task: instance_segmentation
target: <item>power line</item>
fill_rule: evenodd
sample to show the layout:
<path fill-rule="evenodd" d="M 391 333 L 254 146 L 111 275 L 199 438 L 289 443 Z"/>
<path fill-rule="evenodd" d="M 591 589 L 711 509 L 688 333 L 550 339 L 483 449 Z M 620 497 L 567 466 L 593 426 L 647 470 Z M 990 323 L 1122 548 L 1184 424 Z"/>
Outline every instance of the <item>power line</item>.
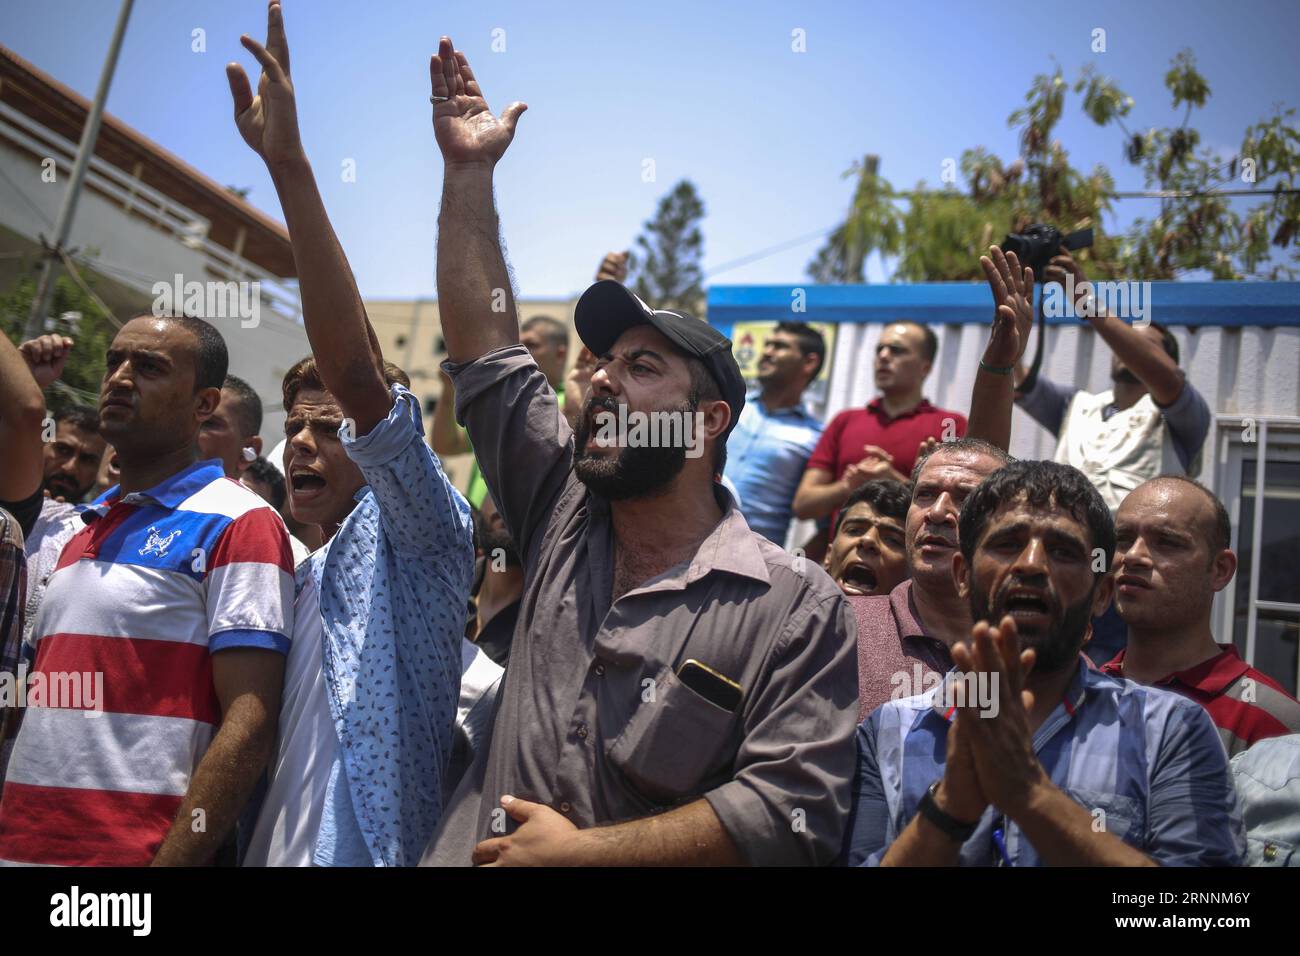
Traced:
<path fill-rule="evenodd" d="M 740 258 L 722 264 L 706 273 L 704 278 L 711 278 L 721 273 L 761 259 L 812 240 L 824 237 L 840 227 L 836 225 L 783 242 Z"/>
<path fill-rule="evenodd" d="M 1127 191 L 1112 193 L 1110 197 L 1118 199 L 1134 198 L 1179 199 L 1220 196 L 1232 197 L 1290 195 L 1300 194 L 1300 188 L 1278 188 L 1265 190 L 1257 189 L 1227 190 L 1169 190 Z M 838 229 L 842 224 L 837 225 L 786 241 L 724 263 L 704 274 L 706 279 L 767 257 L 817 238 L 824 237 Z M 968 194 L 938 190 L 894 191 L 889 198 L 944 197 L 972 199 Z"/>

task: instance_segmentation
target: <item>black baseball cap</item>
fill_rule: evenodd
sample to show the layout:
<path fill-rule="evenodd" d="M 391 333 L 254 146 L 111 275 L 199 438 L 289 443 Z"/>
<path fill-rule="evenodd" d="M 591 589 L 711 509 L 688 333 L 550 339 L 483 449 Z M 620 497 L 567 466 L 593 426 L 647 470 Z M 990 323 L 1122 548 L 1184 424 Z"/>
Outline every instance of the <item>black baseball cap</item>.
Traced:
<path fill-rule="evenodd" d="M 683 352 L 702 361 L 731 410 L 731 419 L 726 435 L 737 425 L 744 404 L 746 387 L 732 350 L 731 341 L 707 323 L 682 312 L 652 309 L 633 292 L 617 281 L 607 279 L 595 283 L 584 292 L 577 303 L 575 311 L 575 326 L 582 343 L 597 356 L 605 355 L 623 333 L 634 326 L 646 324 L 653 326 Z"/>

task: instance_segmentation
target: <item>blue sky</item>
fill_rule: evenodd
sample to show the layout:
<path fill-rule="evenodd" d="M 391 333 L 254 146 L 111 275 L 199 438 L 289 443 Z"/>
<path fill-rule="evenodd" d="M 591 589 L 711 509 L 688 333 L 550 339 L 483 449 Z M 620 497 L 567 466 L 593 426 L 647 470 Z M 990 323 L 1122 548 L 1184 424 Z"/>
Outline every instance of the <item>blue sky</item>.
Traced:
<path fill-rule="evenodd" d="M 367 298 L 431 296 L 440 163 L 430 124 L 428 58 L 445 32 L 468 54 L 493 109 L 519 98 L 531 106 L 496 177 L 504 231 L 522 295 L 566 296 L 586 286 L 603 251 L 628 247 L 660 197 L 681 177 L 694 179 L 705 202 L 705 271 L 839 222 L 852 192 L 842 173 L 865 152 L 881 154 L 883 174 L 898 187 L 938 181 L 943 160 L 981 144 L 1008 160 L 1016 154 L 1015 134 L 1005 124 L 1036 74 L 1060 64 L 1071 82 L 1087 62 L 1114 78 L 1136 101 L 1131 127 L 1176 123 L 1161 79 L 1173 54 L 1190 46 L 1213 91 L 1208 107 L 1194 117 L 1205 144 L 1235 151 L 1245 126 L 1300 101 L 1294 42 L 1300 34 L 1300 4 L 1288 0 L 945 3 L 787 3 L 723 0 L 653 3 L 286 0 L 285 8 L 303 135 L 333 220 Z M 249 200 L 279 218 L 279 206 L 265 170 L 234 129 L 223 64 L 237 58 L 255 78 L 254 62 L 237 43 L 241 31 L 264 39 L 263 0 L 136 0 L 108 110 L 222 183 L 253 188 Z M 88 97 L 93 93 L 118 7 L 116 0 L 6 0 L 0 41 Z M 1071 94 L 1059 134 L 1075 165 L 1107 164 L 1122 188 L 1141 188 L 1139 174 L 1123 162 L 1118 130 L 1094 128 Z M 819 242 L 812 240 L 710 279 L 721 284 L 799 282 Z M 1153 209 L 1149 200 L 1124 200 L 1120 221 Z M 1106 29 L 1107 52 L 1090 51 L 1095 27 Z M 195 28 L 206 30 L 206 53 L 191 50 Z M 642 182 L 643 160 L 654 159 L 657 181 Z M 795 29 L 805 31 L 806 53 L 791 51 Z M 343 182 L 343 162 L 355 160 L 356 183 Z M 497 29 L 504 31 L 505 51 L 491 51 Z"/>

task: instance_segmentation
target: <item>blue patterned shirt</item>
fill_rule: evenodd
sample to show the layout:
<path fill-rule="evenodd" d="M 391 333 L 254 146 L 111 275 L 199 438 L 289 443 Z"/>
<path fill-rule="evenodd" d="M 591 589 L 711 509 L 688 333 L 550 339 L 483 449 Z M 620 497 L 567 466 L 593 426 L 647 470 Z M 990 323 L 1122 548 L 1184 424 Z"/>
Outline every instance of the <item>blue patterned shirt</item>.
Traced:
<path fill-rule="evenodd" d="M 448 767 L 458 703 L 466 607 L 473 574 L 472 528 L 469 505 L 448 480 L 425 440 L 418 403 L 408 390 L 396 384 L 391 387 L 394 403 L 388 417 L 360 439 L 340 433 L 347 454 L 361 469 L 367 483 L 358 503 L 310 569 L 317 582 L 324 627 L 323 669 L 331 713 L 340 742 L 341 765 L 332 768 L 316 855 L 317 863 L 356 863 L 358 830 L 373 865 L 415 865 L 442 815 L 442 778 Z"/>
<path fill-rule="evenodd" d="M 1170 692 L 1102 674 L 1081 663 L 1063 699 L 1033 735 L 1033 749 L 1051 780 L 1094 816 L 1106 830 L 1163 865 L 1239 866 L 1244 852 L 1244 834 L 1224 749 L 1209 715 L 1196 703 Z M 943 775 L 950 714 L 936 704 L 939 686 L 922 695 L 886 702 L 857 728 L 858 766 L 846 842 L 846 862 L 850 865 L 876 865 L 913 817 L 927 788 Z M 1002 815 L 990 806 L 960 851 L 960 865 L 989 866 L 1002 862 L 992 837 Z M 1005 841 L 1008 860 L 1015 866 L 1044 865 L 1014 822 L 1007 822 Z"/>
<path fill-rule="evenodd" d="M 765 409 L 758 392 L 747 397 L 739 419 L 727 443 L 726 475 L 736 488 L 742 513 L 751 529 L 763 535 L 780 547 L 784 547 L 792 515 L 792 503 L 805 468 L 823 430 L 823 425 L 801 405 L 772 411 Z"/>

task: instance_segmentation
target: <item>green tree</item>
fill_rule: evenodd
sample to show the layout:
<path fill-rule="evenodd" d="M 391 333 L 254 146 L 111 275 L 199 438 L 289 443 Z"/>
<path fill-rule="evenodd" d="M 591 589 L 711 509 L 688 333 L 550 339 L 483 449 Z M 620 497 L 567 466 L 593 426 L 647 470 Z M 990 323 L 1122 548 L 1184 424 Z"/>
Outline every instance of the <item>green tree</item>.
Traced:
<path fill-rule="evenodd" d="M 60 325 L 57 331 L 72 337 L 76 342 L 60 379 L 47 390 L 46 397 L 48 408 L 55 413 L 72 404 L 95 404 L 105 369 L 105 354 L 114 332 L 107 315 L 69 276 L 61 275 L 56 281 L 50 311 L 51 315 L 81 314 L 74 327 Z M 0 295 L 0 322 L 4 332 L 15 344 L 19 343 L 35 292 L 36 283 L 34 277 L 23 277 L 12 286 L 8 293 Z"/>
<path fill-rule="evenodd" d="M 1246 129 L 1239 154 L 1228 159 L 1198 148 L 1201 136 L 1189 124 L 1193 110 L 1203 107 L 1211 92 L 1207 81 L 1197 71 L 1190 51 L 1176 55 L 1164 78 L 1175 108 L 1184 110 L 1179 126 L 1132 133 L 1125 122 L 1136 105 L 1111 79 L 1086 66 L 1073 86 L 1084 112 L 1095 124 L 1122 132 L 1124 160 L 1142 171 L 1146 189 L 1160 194 L 1158 215 L 1138 218 L 1124 235 L 1108 234 L 1104 223 L 1119 199 L 1111 172 L 1101 164 L 1086 173 L 1075 168 L 1055 134 L 1070 88 L 1059 70 L 1034 77 L 1023 107 L 1010 115 L 1008 124 L 1019 131 L 1020 156 L 1007 164 L 980 146 L 961 154 L 961 185 L 955 182 L 935 191 L 922 182 L 910 192 L 894 191 L 871 162 L 853 166 L 848 174 L 858 179 L 850 212 L 809 264 L 808 272 L 816 281 L 863 282 L 865 259 L 873 252 L 898 256 L 894 281 L 980 280 L 978 257 L 988 246 L 1036 221 L 1052 224 L 1066 232 L 1091 226 L 1095 245 L 1083 255 L 1090 275 L 1100 278 L 1171 279 L 1186 273 L 1206 273 L 1216 279 L 1291 277 L 1296 271 L 1300 197 L 1293 192 L 1300 169 L 1300 136 L 1292 124 L 1293 110 L 1282 111 Z M 1223 192 L 1244 189 L 1257 193 L 1261 201 L 1242 215 Z M 885 225 L 902 222 L 897 234 Z"/>
<path fill-rule="evenodd" d="M 704 299 L 702 260 L 703 254 L 703 238 L 699 223 L 705 214 L 705 207 L 694 185 L 688 180 L 681 180 L 659 202 L 654 218 L 645 223 L 629 262 L 630 286 L 636 294 L 653 307 L 659 309 L 673 309 L 700 316 Z"/>

